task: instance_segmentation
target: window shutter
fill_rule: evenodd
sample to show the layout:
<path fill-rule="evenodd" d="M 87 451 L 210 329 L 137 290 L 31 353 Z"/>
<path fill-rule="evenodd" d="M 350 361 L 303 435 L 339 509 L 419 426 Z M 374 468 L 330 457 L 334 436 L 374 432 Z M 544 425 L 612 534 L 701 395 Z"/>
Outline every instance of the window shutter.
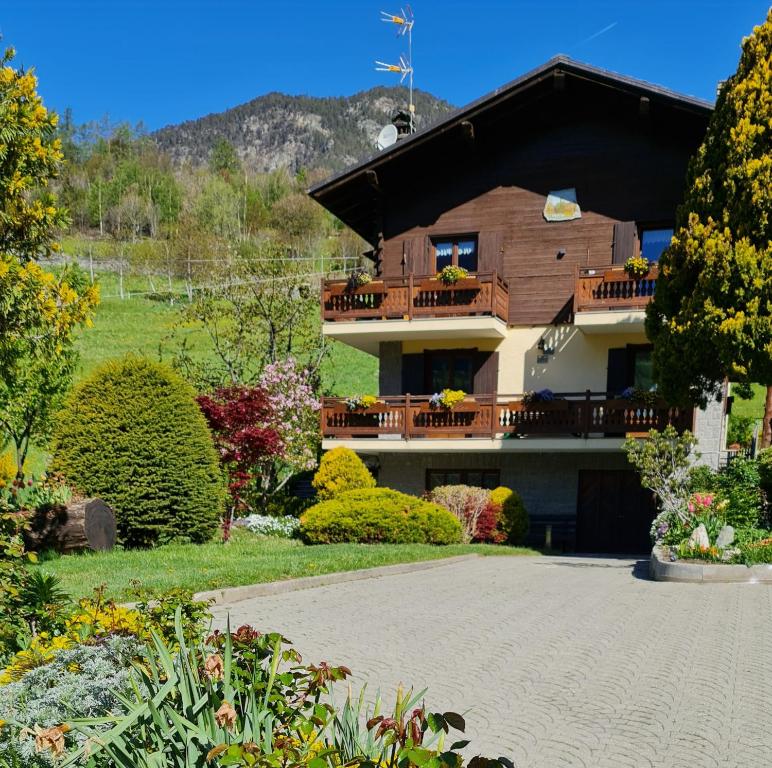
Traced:
<path fill-rule="evenodd" d="M 635 221 L 629 222 L 619 222 L 614 225 L 614 236 L 612 248 L 612 263 L 616 265 L 620 265 L 625 263 L 627 259 L 633 256 L 635 252 L 635 244 L 637 237 L 637 227 Z"/>
<path fill-rule="evenodd" d="M 402 394 L 424 394 L 424 353 L 402 354 Z"/>
<path fill-rule="evenodd" d="M 498 388 L 499 352 L 477 352 L 474 380 L 473 394 L 492 394 L 497 392 Z"/>
<path fill-rule="evenodd" d="M 411 272 L 415 275 L 424 276 L 432 274 L 433 271 L 432 258 L 429 247 L 424 237 L 413 237 L 405 241 L 408 266 L 407 273 Z"/>
<path fill-rule="evenodd" d="M 487 232 L 481 232 L 478 237 L 478 272 L 491 272 L 496 271 L 500 277 L 503 272 L 503 233 L 500 231 L 491 231 Z"/>
<path fill-rule="evenodd" d="M 628 377 L 628 352 L 626 347 L 622 348 L 612 348 L 608 350 L 608 361 L 606 390 L 610 397 L 618 395 L 629 386 Z"/>

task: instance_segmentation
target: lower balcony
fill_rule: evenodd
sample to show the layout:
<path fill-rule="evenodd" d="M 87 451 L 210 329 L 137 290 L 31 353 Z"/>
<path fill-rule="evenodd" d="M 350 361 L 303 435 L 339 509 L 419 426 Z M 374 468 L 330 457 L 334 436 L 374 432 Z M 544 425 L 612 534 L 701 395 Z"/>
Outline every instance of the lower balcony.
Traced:
<path fill-rule="evenodd" d="M 411 441 L 411 450 L 422 444 L 438 441 L 467 441 L 471 438 L 487 438 L 489 443 L 518 445 L 530 444 L 536 450 L 552 449 L 553 439 L 542 445 L 543 439 L 558 438 L 564 442 L 556 450 L 569 450 L 580 446 L 597 440 L 596 449 L 607 438 L 613 438 L 613 448 L 619 448 L 620 439 L 628 435 L 645 433 L 652 429 L 662 429 L 670 423 L 680 430 L 692 428 L 693 410 L 669 406 L 661 400 L 646 403 L 610 397 L 604 392 L 556 393 L 553 400 L 546 402 L 529 402 L 520 395 L 471 395 L 451 410 L 432 407 L 429 396 L 384 396 L 368 409 L 350 409 L 343 398 L 324 398 L 321 416 L 322 435 L 327 445 L 335 441 L 379 441 L 377 450 L 392 450 L 387 441 Z M 460 450 L 478 450 L 482 442 L 476 441 Z"/>

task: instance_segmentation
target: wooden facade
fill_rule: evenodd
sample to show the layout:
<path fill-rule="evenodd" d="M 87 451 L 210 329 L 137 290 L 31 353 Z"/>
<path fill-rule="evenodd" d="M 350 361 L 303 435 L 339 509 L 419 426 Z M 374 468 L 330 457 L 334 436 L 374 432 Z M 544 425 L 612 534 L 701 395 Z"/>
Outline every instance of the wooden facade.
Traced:
<path fill-rule="evenodd" d="M 312 196 L 369 240 L 375 248 L 376 271 L 384 280 L 405 279 L 410 275 L 432 275 L 435 270 L 433 240 L 465 235 L 477 238 L 479 272 L 498 274 L 508 287 L 508 321 L 510 325 L 539 325 L 563 321 L 573 308 L 579 270 L 617 266 L 636 251 L 641 226 L 672 226 L 684 186 L 688 160 L 700 144 L 710 113 L 709 105 L 561 59 L 484 98 L 445 121 L 310 191 Z M 551 223 L 542 215 L 548 193 L 565 188 L 575 188 L 582 218 Z"/>

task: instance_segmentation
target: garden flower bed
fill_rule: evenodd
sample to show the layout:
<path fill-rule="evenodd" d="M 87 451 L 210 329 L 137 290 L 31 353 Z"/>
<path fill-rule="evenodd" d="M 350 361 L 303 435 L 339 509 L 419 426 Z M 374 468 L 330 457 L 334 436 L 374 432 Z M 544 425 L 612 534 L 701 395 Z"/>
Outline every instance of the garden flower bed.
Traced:
<path fill-rule="evenodd" d="M 650 563 L 650 574 L 653 579 L 659 581 L 702 583 L 719 583 L 723 582 L 744 583 L 772 583 L 772 564 L 761 564 L 751 565 L 724 563 L 706 560 L 692 559 L 685 560 L 681 559 L 671 560 L 671 548 L 667 545 L 658 545 L 653 548 Z"/>

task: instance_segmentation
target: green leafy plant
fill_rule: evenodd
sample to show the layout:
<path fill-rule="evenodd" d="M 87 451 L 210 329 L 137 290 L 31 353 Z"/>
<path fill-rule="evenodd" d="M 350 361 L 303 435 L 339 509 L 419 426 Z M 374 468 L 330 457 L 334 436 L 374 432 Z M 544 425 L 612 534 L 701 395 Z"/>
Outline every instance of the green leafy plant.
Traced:
<path fill-rule="evenodd" d="M 468 277 L 469 273 L 467 269 L 456 265 L 447 265 L 437 273 L 436 278 L 446 285 L 452 285 L 465 278 Z"/>
<path fill-rule="evenodd" d="M 631 438 L 625 441 L 623 448 L 629 461 L 639 473 L 642 485 L 656 494 L 662 511 L 668 514 L 675 514 L 685 521 L 687 516 L 686 505 L 689 494 L 689 473 L 691 466 L 690 458 L 698 441 L 688 430 L 680 434 L 672 425 L 668 425 L 662 432 L 651 430 L 645 439 Z"/>
<path fill-rule="evenodd" d="M 509 544 L 517 545 L 522 544 L 529 530 L 529 517 L 521 496 L 514 490 L 504 487 L 499 487 L 490 492 L 491 501 L 501 506 L 500 529 L 505 537 L 505 541 Z"/>
<path fill-rule="evenodd" d="M 726 522 L 737 528 L 753 528 L 760 524 L 763 507 L 763 499 L 760 486 L 761 482 L 759 467 L 759 463 L 752 459 L 739 456 L 731 460 L 724 470 L 719 473 L 717 479 L 717 492 L 719 496 L 727 501 L 726 515 Z"/>
<path fill-rule="evenodd" d="M 120 540 L 127 546 L 142 547 L 178 539 L 202 542 L 212 538 L 224 507 L 224 484 L 213 442 L 205 421 L 195 401 L 193 389 L 167 367 L 141 358 L 128 358 L 103 365 L 72 391 L 59 417 L 54 436 L 52 467 L 84 495 L 102 497 L 115 511 Z"/>
<path fill-rule="evenodd" d="M 315 504 L 301 516 L 301 537 L 307 544 L 318 544 L 348 542 L 373 543 L 411 543 L 449 544 L 461 541 L 461 525 L 452 513 L 436 504 L 386 488 L 370 488 L 349 491 L 339 494 L 335 498 Z"/>
<path fill-rule="evenodd" d="M 328 500 L 344 492 L 357 489 L 371 488 L 375 486 L 375 481 L 365 465 L 353 450 L 345 447 L 337 447 L 327 452 L 323 455 L 318 469 L 313 479 L 312 484 L 315 489 L 320 500 Z"/>

